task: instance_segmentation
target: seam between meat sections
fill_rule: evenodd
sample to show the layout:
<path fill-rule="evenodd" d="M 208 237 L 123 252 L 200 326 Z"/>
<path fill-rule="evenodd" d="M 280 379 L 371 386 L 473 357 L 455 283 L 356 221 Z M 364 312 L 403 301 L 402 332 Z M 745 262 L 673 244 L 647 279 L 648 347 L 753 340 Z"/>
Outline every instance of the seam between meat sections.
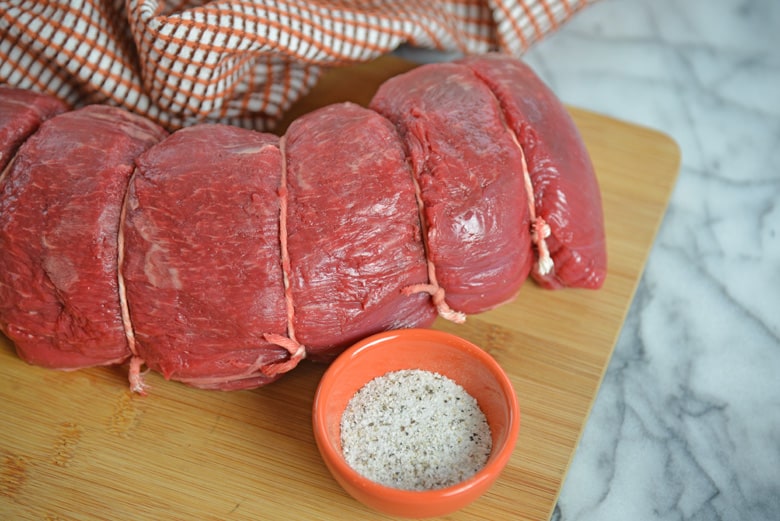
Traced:
<path fill-rule="evenodd" d="M 420 185 L 414 168 L 410 165 L 410 176 L 414 187 L 421 233 L 421 237 L 426 261 L 428 280 L 428 284 L 415 284 L 402 288 L 403 294 L 408 296 L 417 293 L 429 293 L 440 317 L 455 323 L 464 323 L 466 319 L 466 314 L 451 308 L 446 301 L 445 289 L 438 284 L 435 265 L 430 255 L 430 247 L 428 241 L 428 235 L 429 227 L 424 215 L 424 202 Z M 406 157 L 410 157 L 407 149 L 406 151 Z"/>
<path fill-rule="evenodd" d="M 0 190 L 2 187 L 3 183 L 9 172 L 13 163 L 16 158 L 16 154 L 15 152 L 0 174 Z M 0 153 L 0 164 L 2 164 L 2 153 Z"/>
<path fill-rule="evenodd" d="M 8 178 L 8 174 L 11 170 L 11 167 L 14 163 L 16 161 L 16 157 L 19 153 L 18 148 L 22 148 L 20 145 L 15 152 L 11 155 L 11 159 L 9 159 L 5 166 L 0 174 L 0 190 L 2 190 L 4 181 L 7 176 Z M 3 156 L 0 152 L 0 164 L 4 163 L 3 162 Z"/>
<path fill-rule="evenodd" d="M 536 251 L 537 258 L 535 267 L 540 275 L 547 275 L 554 269 L 554 263 L 545 239 L 551 235 L 550 225 L 536 212 L 536 205 L 533 186 L 527 163 L 525 151 L 516 133 L 509 124 L 506 118 L 505 107 L 501 100 L 492 89 L 487 81 L 476 71 L 465 65 L 477 79 L 484 84 L 495 100 L 498 107 L 501 120 L 505 130 L 509 135 L 519 150 L 521 158 L 523 180 L 526 190 L 531 228 L 531 238 Z"/>
<path fill-rule="evenodd" d="M 524 181 L 528 198 L 529 214 L 531 222 L 531 235 L 532 241 L 537 250 L 537 270 L 542 275 L 546 275 L 552 271 L 554 264 L 545 239 L 550 236 L 551 231 L 549 226 L 542 217 L 536 215 L 535 205 L 534 190 L 531 180 L 523 148 L 519 141 L 515 132 L 504 122 L 507 131 L 518 148 L 521 155 L 521 161 Z"/>
<path fill-rule="evenodd" d="M 124 196 L 120 215 L 117 242 L 117 275 L 118 291 L 122 322 L 129 349 L 131 353 L 129 364 L 128 380 L 132 391 L 144 395 L 148 386 L 144 382 L 144 374 L 141 370 L 145 362 L 140 356 L 137 349 L 134 330 L 130 315 L 123 270 L 125 247 L 124 230 L 128 203 L 130 195 L 130 188 L 137 173 L 135 169 L 128 182 Z"/>
<path fill-rule="evenodd" d="M 286 137 L 282 136 L 279 141 L 279 148 L 281 156 L 281 177 L 278 192 L 280 209 L 279 210 L 279 237 L 281 257 L 281 264 L 287 320 L 287 336 L 268 332 L 263 335 L 266 340 L 287 350 L 290 354 L 290 358 L 285 361 L 271 364 L 262 368 L 261 372 L 267 376 L 275 376 L 289 371 L 295 367 L 300 361 L 306 357 L 306 348 L 297 341 L 294 325 L 294 305 L 292 291 L 290 284 L 290 275 L 292 271 L 287 240 L 288 195 L 287 184 Z"/>

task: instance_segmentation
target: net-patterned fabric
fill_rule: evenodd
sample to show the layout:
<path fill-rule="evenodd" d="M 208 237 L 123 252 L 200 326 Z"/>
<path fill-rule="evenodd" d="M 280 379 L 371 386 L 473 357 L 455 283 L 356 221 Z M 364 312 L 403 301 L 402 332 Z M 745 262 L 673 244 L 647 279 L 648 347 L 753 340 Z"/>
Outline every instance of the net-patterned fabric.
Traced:
<path fill-rule="evenodd" d="M 315 84 L 325 68 L 370 60 L 404 45 L 469 54 L 497 50 L 518 56 L 593 0 L 232 0 L 216 1 L 182 0 L 116 0 L 24 1 L 0 1 L 0 82 L 56 95 L 75 107 L 91 103 L 119 105 L 146 116 L 170 129 L 202 122 L 219 122 L 263 130 L 270 129 L 288 107 Z"/>

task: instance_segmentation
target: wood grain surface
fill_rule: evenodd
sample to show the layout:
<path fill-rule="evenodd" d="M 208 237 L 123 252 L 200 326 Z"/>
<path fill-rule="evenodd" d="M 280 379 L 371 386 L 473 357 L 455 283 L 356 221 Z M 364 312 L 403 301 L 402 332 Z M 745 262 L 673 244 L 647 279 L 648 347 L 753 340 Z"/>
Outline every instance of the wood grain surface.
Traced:
<path fill-rule="evenodd" d="M 152 390 L 146 398 L 129 393 L 125 367 L 59 372 L 30 366 L 18 359 L 10 342 L 0 335 L 0 519 L 73 520 L 309 520 L 386 519 L 350 498 L 329 475 L 315 447 L 310 425 L 313 394 L 324 367 L 306 362 L 272 385 L 252 391 L 224 392 L 196 390 L 149 374 Z M 571 110 L 594 160 L 604 199 L 610 268 L 603 290 L 544 291 L 528 281 L 515 302 L 471 318 L 462 326 L 437 321 L 435 327 L 458 334 L 486 348 L 510 374 L 518 396 L 522 415 L 520 436 L 510 464 L 490 492 L 471 505 L 447 518 L 455 520 L 548 520 L 607 365 L 675 181 L 681 154 L 672 139 L 656 132 L 578 109 Z M 346 100 L 366 104 L 381 80 L 410 68 L 410 64 L 390 57 L 358 67 L 331 71 L 307 98 L 293 108 L 284 122 L 319 105 Z"/>

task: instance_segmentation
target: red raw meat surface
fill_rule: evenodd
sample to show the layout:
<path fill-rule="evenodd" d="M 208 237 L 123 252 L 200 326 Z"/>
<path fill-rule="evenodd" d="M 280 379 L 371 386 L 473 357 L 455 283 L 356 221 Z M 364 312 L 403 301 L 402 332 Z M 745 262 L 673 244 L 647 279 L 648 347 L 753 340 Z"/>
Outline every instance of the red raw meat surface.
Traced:
<path fill-rule="evenodd" d="M 291 265 L 290 282 L 295 308 L 294 321 L 297 337 L 314 360 L 332 358 L 346 346 L 370 334 L 389 329 L 431 325 L 436 315 L 427 295 L 402 293 L 405 287 L 427 282 L 426 260 L 421 236 L 418 211 L 411 171 L 406 161 L 402 144 L 393 126 L 384 118 L 372 111 L 350 103 L 329 106 L 301 117 L 291 125 L 285 136 L 289 206 L 287 221 L 287 241 Z"/>
<path fill-rule="evenodd" d="M 165 137 L 165 132 L 148 120 L 116 108 L 94 105 L 57 116 L 42 124 L 39 130 L 21 146 L 0 187 L 0 322 L 7 336 L 15 342 L 19 356 L 31 363 L 52 368 L 69 369 L 121 362 L 130 355 L 120 314 L 117 275 L 117 240 L 120 212 L 134 157 Z"/>
<path fill-rule="evenodd" d="M 527 65 L 520 61 L 496 53 L 462 60 L 496 93 L 508 122 L 523 148 L 533 186 L 536 211 L 549 225 L 551 234 L 546 240 L 553 262 L 553 270 L 543 275 L 535 265 L 532 276 L 539 284 L 547 288 L 578 287 L 595 289 L 601 287 L 606 276 L 607 263 L 605 234 L 600 192 L 592 163 L 576 126 L 561 102 Z"/>
<path fill-rule="evenodd" d="M 585 145 L 564 106 L 525 64 L 507 56 L 489 54 L 422 66 L 384 82 L 367 108 L 350 103 L 334 104 L 297 118 L 282 137 L 224 125 L 200 124 L 168 134 L 148 120 L 117 108 L 96 105 L 57 115 L 65 106 L 45 96 L 0 87 L 0 163 L 9 162 L 0 172 L 0 327 L 28 363 L 67 370 L 128 361 L 131 389 L 143 392 L 143 364 L 169 378 L 202 388 L 229 390 L 262 387 L 296 366 L 303 357 L 328 362 L 355 341 L 382 330 L 429 326 L 438 315 L 457 322 L 515 298 L 530 273 L 543 288 L 600 288 L 606 275 L 606 245 L 599 187 Z"/>
<path fill-rule="evenodd" d="M 421 194 L 429 260 L 433 262 L 438 285 L 444 288 L 446 301 L 453 310 L 468 314 L 477 313 L 493 308 L 514 298 L 528 274 L 533 260 L 530 238 L 527 199 L 522 176 L 522 154 L 506 130 L 498 103 L 489 89 L 465 66 L 447 63 L 418 68 L 385 81 L 369 105 L 395 123 L 405 140 Z"/>
<path fill-rule="evenodd" d="M 277 378 L 267 372 L 268 366 L 285 361 L 289 352 L 265 339 L 265 334 L 286 335 L 287 322 L 279 243 L 279 188 L 282 170 L 277 136 L 223 125 L 203 124 L 180 130 L 137 159 L 138 167 L 131 181 L 124 222 L 124 259 L 122 270 L 137 353 L 146 365 L 164 376 L 203 388 L 235 389 L 257 387 Z"/>
<path fill-rule="evenodd" d="M 0 173 L 7 166 L 17 149 L 39 126 L 42 122 L 57 114 L 64 112 L 67 108 L 66 104 L 53 97 L 24 89 L 0 85 Z"/>

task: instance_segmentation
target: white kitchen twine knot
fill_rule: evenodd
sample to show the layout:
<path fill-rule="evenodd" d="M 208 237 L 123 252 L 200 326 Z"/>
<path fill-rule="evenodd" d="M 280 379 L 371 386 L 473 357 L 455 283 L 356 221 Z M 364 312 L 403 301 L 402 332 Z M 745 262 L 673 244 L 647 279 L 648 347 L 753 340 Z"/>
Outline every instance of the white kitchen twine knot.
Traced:
<path fill-rule="evenodd" d="M 140 356 L 131 356 L 128 377 L 130 385 L 131 391 L 140 395 L 145 396 L 150 387 L 144 380 L 145 375 L 149 373 L 150 369 L 148 368 L 142 371 L 141 368 L 144 366 L 145 362 Z"/>
<path fill-rule="evenodd" d="M 532 238 L 537 247 L 538 255 L 537 267 L 540 275 L 546 275 L 550 273 L 554 267 L 554 263 L 552 259 L 547 245 L 545 239 L 551 235 L 551 230 L 548 224 L 540 217 L 536 217 L 532 224 Z"/>
<path fill-rule="evenodd" d="M 445 301 L 445 290 L 440 285 L 430 284 L 417 284 L 406 287 L 402 290 L 405 295 L 410 295 L 416 293 L 427 293 L 431 295 L 433 302 L 436 307 L 438 315 L 445 319 L 461 325 L 466 321 L 466 314 L 452 309 Z"/>
<path fill-rule="evenodd" d="M 282 335 L 271 333 L 267 333 L 263 335 L 266 340 L 271 343 L 279 346 L 285 349 L 291 354 L 288 360 L 267 365 L 259 369 L 265 376 L 272 377 L 288 372 L 297 366 L 299 362 L 306 357 L 306 347 L 289 337 Z"/>

